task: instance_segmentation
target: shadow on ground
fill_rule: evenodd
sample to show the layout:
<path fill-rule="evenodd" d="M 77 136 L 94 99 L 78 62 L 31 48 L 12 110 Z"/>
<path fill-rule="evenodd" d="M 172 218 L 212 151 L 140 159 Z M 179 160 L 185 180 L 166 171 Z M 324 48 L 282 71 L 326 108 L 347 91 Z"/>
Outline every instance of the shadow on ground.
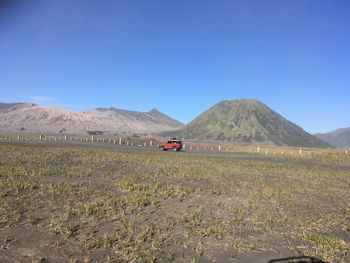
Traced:
<path fill-rule="evenodd" d="M 277 259 L 273 259 L 268 261 L 267 263 L 286 263 L 290 262 L 297 263 L 326 263 L 326 262 L 313 257 L 303 256 L 299 256 L 301 257 L 289 257 Z"/>

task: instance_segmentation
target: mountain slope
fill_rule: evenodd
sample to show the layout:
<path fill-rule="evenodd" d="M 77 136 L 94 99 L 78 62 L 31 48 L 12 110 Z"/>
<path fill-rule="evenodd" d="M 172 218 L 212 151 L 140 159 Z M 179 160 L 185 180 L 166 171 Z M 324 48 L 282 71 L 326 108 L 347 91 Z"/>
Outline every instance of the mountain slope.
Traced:
<path fill-rule="evenodd" d="M 117 108 L 112 107 L 110 108 L 98 108 L 94 111 L 101 112 L 112 112 L 123 117 L 131 120 L 140 121 L 158 124 L 161 125 L 166 125 L 173 128 L 183 126 L 183 123 L 180 122 L 162 113 L 156 109 L 152 109 L 151 111 L 147 112 L 140 112 L 121 109 L 117 109 Z"/>
<path fill-rule="evenodd" d="M 36 106 L 38 106 L 32 103 L 0 103 L 0 113 L 5 113 L 11 111 L 16 110 L 27 107 Z"/>
<path fill-rule="evenodd" d="M 190 123 L 178 130 L 161 133 L 164 135 L 174 135 L 190 139 L 227 141 L 230 142 L 244 144 L 259 143 L 264 144 L 283 145 L 299 147 L 330 147 L 329 144 L 304 131 L 304 130 L 286 119 L 259 101 L 252 99 L 240 99 L 242 100 L 223 101 L 215 105 L 200 115 Z"/>
<path fill-rule="evenodd" d="M 315 134 L 315 136 L 337 147 L 338 148 L 346 149 L 350 149 L 350 127 L 346 128 L 343 128 L 335 130 L 331 132 L 325 133 L 321 133 Z"/>
<path fill-rule="evenodd" d="M 62 109 L 52 106 L 40 106 L 30 103 L 14 103 L 8 104 L 4 103 L 0 103 L 0 132 L 15 133 L 19 132 L 36 133 L 40 132 L 45 133 L 58 133 L 62 132 L 66 133 L 85 134 L 90 131 L 101 131 L 107 134 L 150 134 L 179 127 L 183 124 L 163 114 L 155 109 L 149 112 L 140 112 L 123 110 L 112 108 L 105 109 L 101 108 L 82 112 L 78 112 Z"/>

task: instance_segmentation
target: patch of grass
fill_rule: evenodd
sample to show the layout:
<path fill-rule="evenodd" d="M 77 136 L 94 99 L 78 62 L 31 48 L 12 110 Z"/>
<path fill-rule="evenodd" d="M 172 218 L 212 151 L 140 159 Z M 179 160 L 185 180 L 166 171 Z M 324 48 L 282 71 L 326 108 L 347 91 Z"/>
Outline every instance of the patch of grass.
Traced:
<path fill-rule="evenodd" d="M 311 242 L 314 246 L 314 255 L 322 255 L 327 260 L 337 261 L 341 262 L 345 262 L 344 259 L 348 254 L 350 250 L 350 245 L 346 242 L 340 238 L 335 236 L 327 235 L 316 233 L 303 233 L 303 239 Z"/>

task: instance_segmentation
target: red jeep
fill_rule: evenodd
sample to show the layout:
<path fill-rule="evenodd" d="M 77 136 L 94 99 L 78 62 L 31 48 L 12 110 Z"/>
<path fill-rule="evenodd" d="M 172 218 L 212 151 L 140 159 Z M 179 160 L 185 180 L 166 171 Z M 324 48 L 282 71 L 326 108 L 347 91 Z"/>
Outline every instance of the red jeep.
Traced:
<path fill-rule="evenodd" d="M 180 151 L 182 148 L 182 141 L 178 139 L 174 138 L 173 138 L 166 143 L 161 144 L 159 147 L 161 151 L 167 151 L 169 149 L 175 151 Z"/>

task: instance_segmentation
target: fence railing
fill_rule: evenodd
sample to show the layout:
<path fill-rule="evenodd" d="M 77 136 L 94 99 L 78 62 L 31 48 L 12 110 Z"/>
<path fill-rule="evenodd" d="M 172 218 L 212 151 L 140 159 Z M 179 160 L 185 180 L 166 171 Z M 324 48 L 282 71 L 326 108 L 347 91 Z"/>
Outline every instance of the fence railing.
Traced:
<path fill-rule="evenodd" d="M 41 134 L 37 135 L 0 135 L 0 142 L 69 142 L 104 143 L 118 145 L 149 147 L 159 147 L 161 141 L 153 138 L 127 136 L 129 137 L 97 135 L 70 135 L 66 134 L 62 135 L 48 135 Z M 183 148 L 185 151 L 223 152 L 231 153 L 236 152 L 249 153 L 270 156 L 311 156 L 325 150 L 310 148 L 281 147 L 275 146 L 253 146 L 249 145 L 245 146 L 226 143 L 205 143 L 190 141 L 183 141 Z M 338 150 L 327 150 L 331 152 L 343 153 L 350 156 L 347 150 L 342 151 Z"/>

